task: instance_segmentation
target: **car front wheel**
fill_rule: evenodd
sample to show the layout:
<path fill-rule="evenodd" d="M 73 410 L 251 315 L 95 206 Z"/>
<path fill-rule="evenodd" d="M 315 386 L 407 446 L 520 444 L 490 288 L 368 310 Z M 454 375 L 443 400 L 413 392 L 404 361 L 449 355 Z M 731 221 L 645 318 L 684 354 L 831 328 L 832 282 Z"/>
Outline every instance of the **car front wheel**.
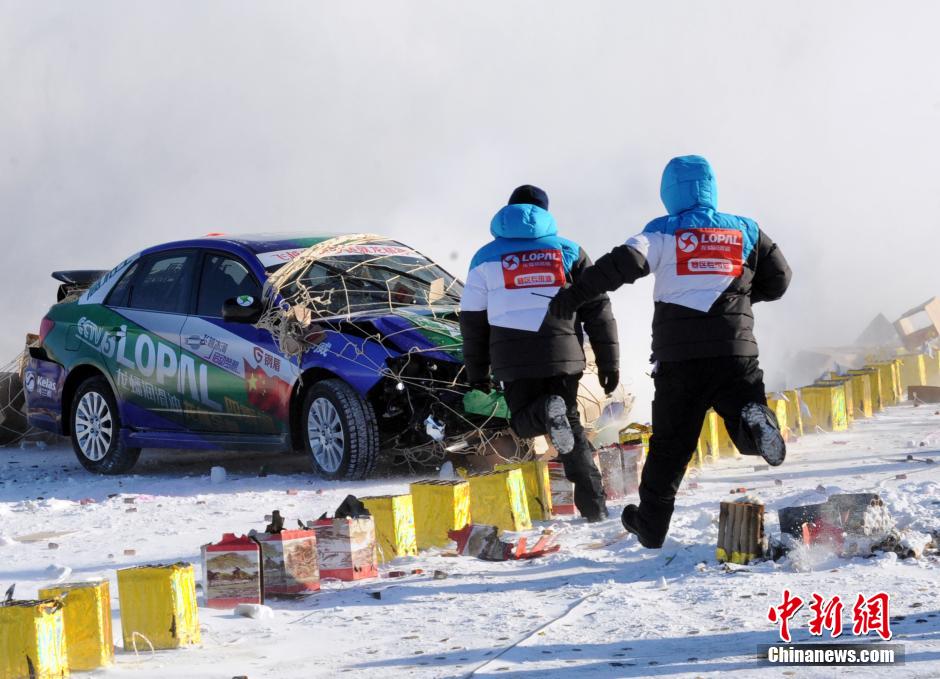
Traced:
<path fill-rule="evenodd" d="M 119 474 L 129 471 L 135 464 L 140 454 L 140 448 L 131 448 L 121 442 L 120 431 L 120 418 L 115 398 L 108 382 L 102 376 L 94 376 L 87 379 L 80 384 L 72 400 L 70 423 L 72 445 L 77 458 L 84 468 L 92 472 L 103 474 Z"/>
<path fill-rule="evenodd" d="M 328 379 L 316 383 L 309 388 L 305 396 L 302 414 L 302 427 L 305 445 L 314 469 L 320 476 L 330 479 L 364 479 L 373 471 L 379 455 L 379 435 L 377 422 L 372 406 L 347 384 L 340 379 Z"/>

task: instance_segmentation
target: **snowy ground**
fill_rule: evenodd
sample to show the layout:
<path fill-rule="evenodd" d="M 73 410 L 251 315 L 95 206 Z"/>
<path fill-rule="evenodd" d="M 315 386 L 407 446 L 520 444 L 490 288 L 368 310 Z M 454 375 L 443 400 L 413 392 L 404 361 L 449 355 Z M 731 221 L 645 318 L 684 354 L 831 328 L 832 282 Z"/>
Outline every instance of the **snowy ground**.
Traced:
<path fill-rule="evenodd" d="M 940 464 L 904 460 L 908 454 L 940 461 L 940 417 L 932 408 L 897 407 L 873 420 L 858 422 L 850 433 L 811 435 L 791 447 L 787 464 L 778 470 L 753 471 L 754 459 L 724 460 L 697 475 L 698 488 L 681 492 L 670 538 L 661 552 L 643 551 L 631 538 L 597 550 L 597 540 L 619 533 L 619 503 L 609 521 L 592 527 L 578 520 L 555 521 L 564 547 L 559 554 L 527 562 L 491 563 L 429 554 L 408 562 L 429 575 L 351 584 L 327 583 L 322 592 L 301 602 L 274 603 L 275 619 L 258 621 L 200 607 L 203 642 L 199 647 L 137 656 L 119 651 L 115 667 L 96 675 L 150 678 L 191 677 L 323 677 L 346 673 L 371 677 L 532 676 L 670 676 L 865 676 L 940 677 L 940 562 L 935 558 L 900 561 L 892 555 L 845 560 L 824 554 L 804 554 L 796 561 L 768 562 L 729 572 L 714 562 L 718 502 L 735 486 L 751 487 L 771 508 L 825 500 L 820 491 L 879 491 L 900 524 L 923 530 L 940 527 Z M 407 477 L 338 485 L 313 478 L 302 458 L 146 451 L 135 475 L 121 478 L 94 477 L 81 470 L 69 449 L 0 451 L 0 592 L 16 581 L 18 598 L 29 597 L 67 567 L 72 578 L 111 577 L 117 646 L 121 645 L 115 569 L 132 565 L 187 560 L 198 564 L 199 546 L 228 533 L 264 528 L 264 515 L 279 508 L 291 524 L 333 510 L 348 492 L 361 495 L 404 490 Z M 858 593 L 889 592 L 894 640 L 906 647 L 907 665 L 885 669 L 768 667 L 755 658 L 758 645 L 777 642 L 776 627 L 766 619 L 768 606 L 778 605 L 784 586 L 807 600 L 813 591 L 847 601 L 845 640 L 851 641 L 851 605 Z M 793 624 L 795 641 L 809 640 L 805 607 Z M 213 464 L 227 467 L 228 481 L 211 485 L 208 471 Z M 41 531 L 62 533 L 33 542 L 16 540 Z M 768 530 L 777 532 L 776 511 L 768 511 Z M 431 579 L 434 569 L 448 573 L 447 579 Z"/>

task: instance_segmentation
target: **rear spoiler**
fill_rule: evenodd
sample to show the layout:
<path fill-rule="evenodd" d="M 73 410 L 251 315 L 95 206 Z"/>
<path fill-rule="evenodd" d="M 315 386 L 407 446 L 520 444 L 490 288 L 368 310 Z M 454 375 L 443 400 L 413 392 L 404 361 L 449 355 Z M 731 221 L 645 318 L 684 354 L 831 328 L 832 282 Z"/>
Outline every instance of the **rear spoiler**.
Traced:
<path fill-rule="evenodd" d="M 60 302 L 70 295 L 82 292 L 92 285 L 96 281 L 108 271 L 103 270 L 68 270 L 52 272 L 52 277 L 63 284 L 59 286 L 57 294 L 57 302 Z"/>

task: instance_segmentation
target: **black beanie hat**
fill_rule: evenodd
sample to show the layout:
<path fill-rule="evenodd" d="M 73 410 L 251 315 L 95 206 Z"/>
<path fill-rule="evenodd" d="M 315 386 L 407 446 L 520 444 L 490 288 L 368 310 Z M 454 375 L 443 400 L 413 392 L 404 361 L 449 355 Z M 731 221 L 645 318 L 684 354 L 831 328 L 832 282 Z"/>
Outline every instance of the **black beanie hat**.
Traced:
<path fill-rule="evenodd" d="M 523 185 L 516 188 L 512 193 L 507 204 L 511 205 L 516 204 L 532 204 L 547 210 L 549 206 L 549 200 L 545 191 L 533 185 Z"/>

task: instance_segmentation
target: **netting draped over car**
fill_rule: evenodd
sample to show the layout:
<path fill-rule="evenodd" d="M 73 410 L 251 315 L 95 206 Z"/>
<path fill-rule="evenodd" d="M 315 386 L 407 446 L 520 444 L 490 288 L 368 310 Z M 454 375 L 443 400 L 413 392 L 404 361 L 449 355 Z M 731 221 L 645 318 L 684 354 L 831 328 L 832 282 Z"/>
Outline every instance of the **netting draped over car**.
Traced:
<path fill-rule="evenodd" d="M 43 433 L 30 428 L 27 423 L 26 417 L 24 384 L 22 378 L 26 355 L 25 350 L 15 358 L 0 367 L 0 445 L 12 445 L 31 438 L 44 439 Z"/>
<path fill-rule="evenodd" d="M 298 363 L 308 350 L 353 361 L 385 377 L 415 411 L 417 398 L 431 404 L 432 417 L 417 424 L 424 429 L 423 441 L 416 444 L 414 438 L 396 436 L 384 443 L 412 465 L 421 465 L 440 461 L 448 451 L 486 451 L 510 459 L 529 455 L 530 445 L 514 438 L 504 419 L 496 419 L 496 405 L 489 417 L 468 415 L 462 405 L 462 397 L 469 389 L 463 368 L 461 336 L 454 323 L 462 289 L 461 283 L 435 263 L 408 247 L 366 233 L 329 239 L 311 247 L 269 275 L 264 294 L 267 305 L 256 326 L 270 331 L 281 353 Z M 339 344 L 323 341 L 327 328 L 377 343 L 386 350 L 378 355 L 364 351 L 363 344 L 348 340 Z M 425 346 L 415 346 L 413 340 L 415 328 L 435 338 Z M 396 317 L 408 322 L 376 328 L 376 317 Z M 456 425 L 443 427 L 447 421 Z M 441 362 L 442 355 L 451 359 Z"/>

